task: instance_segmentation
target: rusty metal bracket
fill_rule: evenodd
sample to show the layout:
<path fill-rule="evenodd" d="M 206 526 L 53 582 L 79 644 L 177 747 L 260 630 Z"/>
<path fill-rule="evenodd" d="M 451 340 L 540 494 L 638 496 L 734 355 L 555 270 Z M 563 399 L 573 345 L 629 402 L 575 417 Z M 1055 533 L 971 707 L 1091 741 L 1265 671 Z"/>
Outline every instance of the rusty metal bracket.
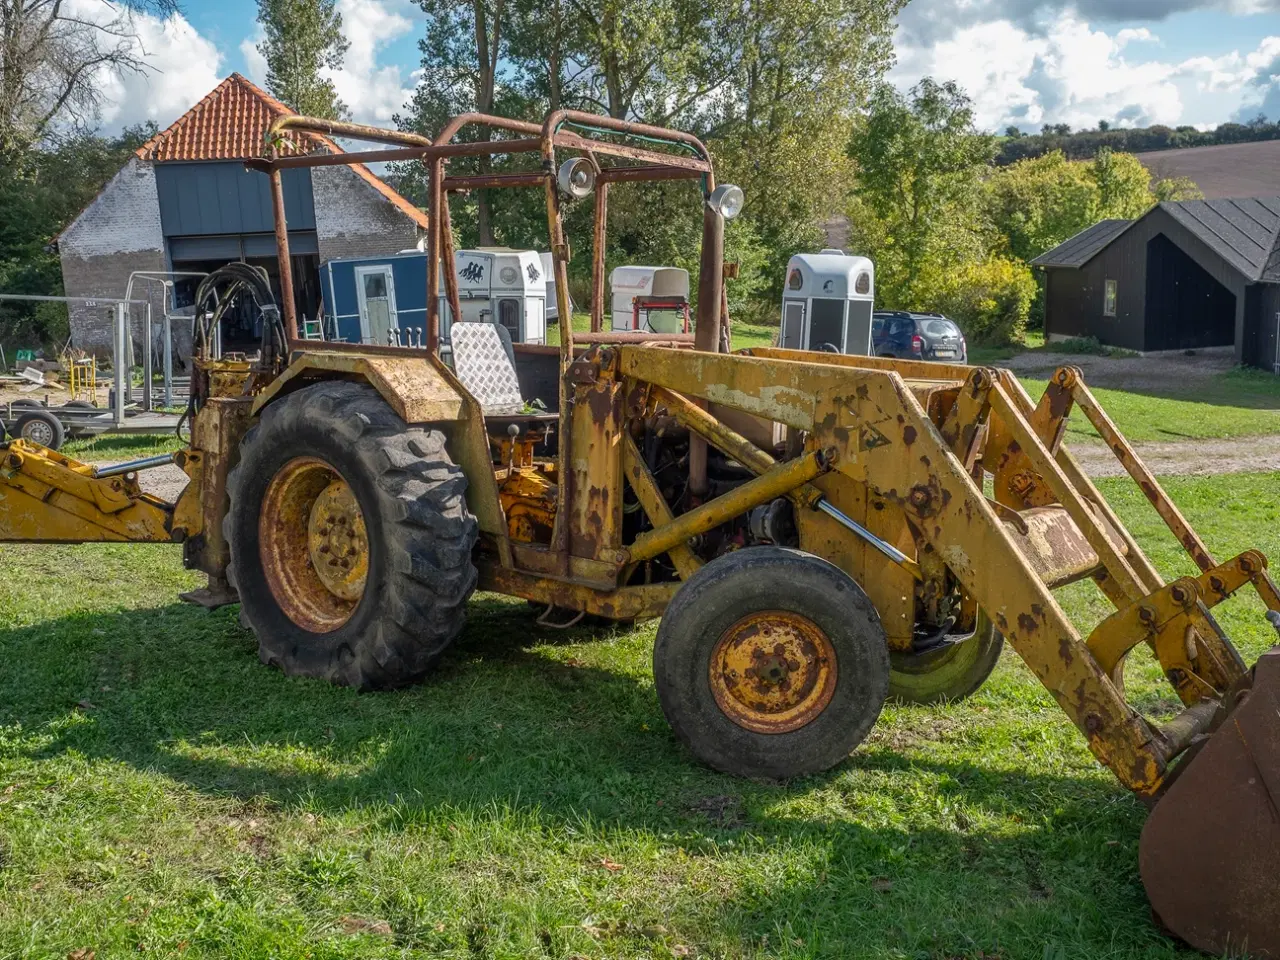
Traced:
<path fill-rule="evenodd" d="M 673 522 L 675 517 L 662 495 L 656 481 L 631 436 L 627 433 L 623 438 L 623 468 L 625 476 L 654 528 L 660 528 Z M 682 580 L 688 580 L 704 564 L 685 543 L 680 543 L 668 549 L 668 553 Z"/>
<path fill-rule="evenodd" d="M 800 458 L 776 464 L 763 474 L 746 483 L 675 518 L 672 522 L 642 534 L 624 551 L 626 563 L 650 559 L 759 505 L 786 494 L 832 468 L 835 451 L 816 451 Z"/>

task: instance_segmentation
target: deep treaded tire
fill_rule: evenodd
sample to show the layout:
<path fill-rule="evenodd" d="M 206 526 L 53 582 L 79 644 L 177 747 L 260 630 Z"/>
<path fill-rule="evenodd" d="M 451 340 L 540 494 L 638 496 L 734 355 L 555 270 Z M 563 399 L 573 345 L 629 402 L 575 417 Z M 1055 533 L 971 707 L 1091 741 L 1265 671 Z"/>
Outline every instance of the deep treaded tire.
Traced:
<path fill-rule="evenodd" d="M 888 692 L 889 666 L 886 637 L 875 608 L 860 586 L 842 570 L 819 557 L 790 548 L 761 546 L 728 553 L 708 563 L 681 587 L 661 620 L 654 649 L 655 681 L 663 713 L 679 737 L 701 761 L 720 771 L 741 776 L 781 779 L 819 772 L 841 762 L 865 738 L 879 716 Z"/>
<path fill-rule="evenodd" d="M 449 457 L 441 431 L 407 426 L 370 386 L 344 382 L 327 382 L 302 389 L 268 406 L 242 441 L 239 462 L 228 477 L 229 509 L 222 525 L 231 554 L 228 577 L 241 599 L 241 621 L 258 637 L 260 660 L 293 675 L 311 676 L 363 689 L 390 689 L 420 680 L 463 628 L 466 602 L 475 587 L 477 574 L 471 557 L 478 527 L 465 502 L 466 478 Z M 264 500 L 275 476 L 300 459 L 324 461 L 348 484 L 366 526 L 368 566 L 364 589 L 345 622 L 326 632 L 301 627 L 281 606 L 264 571 L 259 525 Z"/>

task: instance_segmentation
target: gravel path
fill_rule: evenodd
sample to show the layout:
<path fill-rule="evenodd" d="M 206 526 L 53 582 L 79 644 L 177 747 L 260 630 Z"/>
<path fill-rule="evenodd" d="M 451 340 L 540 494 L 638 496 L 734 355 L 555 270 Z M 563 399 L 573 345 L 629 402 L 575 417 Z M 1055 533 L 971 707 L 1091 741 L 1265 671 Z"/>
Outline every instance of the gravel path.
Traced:
<path fill-rule="evenodd" d="M 1171 442 L 1153 442 L 1133 444 L 1137 453 L 1154 475 L 1209 475 L 1230 473 L 1280 471 L 1280 435 L 1249 438 Z M 1070 450 L 1091 477 L 1122 476 L 1125 471 L 1116 457 L 1101 443 L 1068 443 Z"/>
<path fill-rule="evenodd" d="M 1179 391 L 1192 398 L 1200 384 L 1208 385 L 1216 377 L 1233 369 L 1234 359 L 1230 352 L 1199 352 L 1189 356 L 1185 354 L 1161 354 L 1142 357 L 1105 357 L 1086 355 L 1049 354 L 1041 352 L 1027 352 L 998 363 L 1021 376 L 1047 380 L 1061 366 L 1068 365 L 1080 367 L 1089 386 L 1164 394 L 1172 383 L 1177 383 Z"/>
<path fill-rule="evenodd" d="M 175 502 L 189 481 L 185 473 L 175 465 L 167 465 L 142 471 L 139 475 L 140 485 L 144 491 L 170 502 Z M 124 461 L 112 460 L 104 461 L 88 460 L 87 462 L 103 467 Z"/>

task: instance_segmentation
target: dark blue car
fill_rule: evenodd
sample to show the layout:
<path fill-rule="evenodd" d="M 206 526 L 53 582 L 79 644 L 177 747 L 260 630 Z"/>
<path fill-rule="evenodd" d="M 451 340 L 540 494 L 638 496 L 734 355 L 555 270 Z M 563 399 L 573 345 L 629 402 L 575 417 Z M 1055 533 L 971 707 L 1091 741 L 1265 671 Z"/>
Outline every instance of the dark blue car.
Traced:
<path fill-rule="evenodd" d="M 953 321 L 940 314 L 913 313 L 902 311 L 875 311 L 872 320 L 872 342 L 874 354 L 879 357 L 890 357 L 959 363 L 967 363 L 967 346 L 963 334 Z"/>

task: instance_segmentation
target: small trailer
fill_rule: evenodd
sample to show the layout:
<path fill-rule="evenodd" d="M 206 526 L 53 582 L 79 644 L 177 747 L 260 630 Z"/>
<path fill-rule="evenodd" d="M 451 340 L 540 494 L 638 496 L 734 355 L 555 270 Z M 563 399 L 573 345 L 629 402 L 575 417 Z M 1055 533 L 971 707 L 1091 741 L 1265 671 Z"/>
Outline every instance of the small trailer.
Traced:
<path fill-rule="evenodd" d="M 871 330 L 874 296 L 874 266 L 868 258 L 848 255 L 837 249 L 825 249 L 817 254 L 796 254 L 789 260 L 783 299 L 779 343 L 783 348 L 813 350 L 863 356 L 872 355 Z"/>
<path fill-rule="evenodd" d="M 688 333 L 690 328 L 690 313 L 689 302 L 690 284 L 688 270 L 673 267 L 623 266 L 614 269 L 610 275 L 612 327 L 614 331 L 650 331 L 660 333 Z"/>
<path fill-rule="evenodd" d="M 328 261 L 320 268 L 325 312 L 322 339 L 366 344 L 410 343 L 419 338 L 426 324 L 426 288 L 427 254 L 411 249 L 395 255 L 372 258 L 341 258 Z M 454 267 L 464 321 L 496 322 L 506 327 L 514 342 L 542 344 L 545 340 L 546 283 L 541 259 L 536 252 L 493 248 L 456 251 Z M 446 339 L 451 320 L 446 297 L 441 298 L 441 336 Z"/>
<path fill-rule="evenodd" d="M 541 344 L 545 342 L 547 291 L 547 281 L 539 254 L 533 251 L 520 251 L 501 248 L 474 249 L 455 252 L 455 268 L 461 313 L 463 322 L 496 322 L 507 329 L 513 343 Z M 441 333 L 446 336 L 450 318 L 447 297 L 442 296 L 440 312 L 445 321 Z"/>

